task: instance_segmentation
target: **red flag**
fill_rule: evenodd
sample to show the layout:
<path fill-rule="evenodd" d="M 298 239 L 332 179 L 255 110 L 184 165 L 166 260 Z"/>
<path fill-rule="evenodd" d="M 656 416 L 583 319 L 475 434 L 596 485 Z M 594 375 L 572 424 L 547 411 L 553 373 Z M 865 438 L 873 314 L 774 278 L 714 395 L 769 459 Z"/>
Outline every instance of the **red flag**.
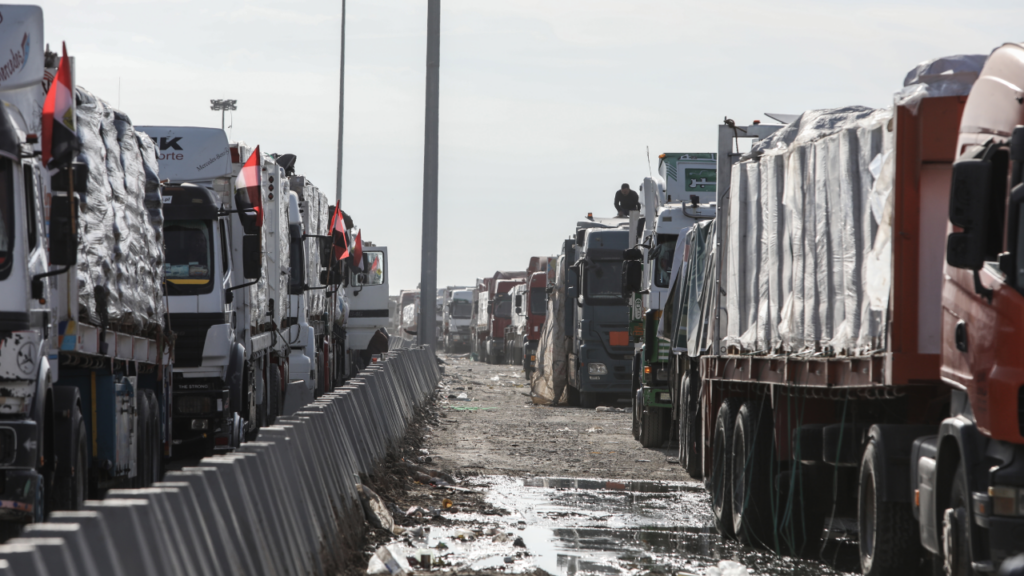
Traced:
<path fill-rule="evenodd" d="M 59 64 L 57 73 L 52 82 L 44 102 L 42 113 L 42 139 L 41 148 L 43 165 L 48 166 L 52 159 L 61 165 L 71 161 L 79 148 L 75 124 L 74 99 L 69 60 L 66 51 L 66 46 L 63 46 L 63 54 Z"/>
<path fill-rule="evenodd" d="M 334 238 L 334 252 L 336 260 L 341 260 L 349 256 L 349 252 L 347 235 L 345 230 L 344 217 L 343 213 L 340 209 L 336 207 L 332 220 L 330 228 L 331 234 Z"/>
<path fill-rule="evenodd" d="M 261 189 L 261 181 L 260 156 L 259 147 L 258 145 L 243 166 L 236 179 L 235 185 L 236 191 L 244 191 L 247 195 L 253 211 L 256 213 L 256 227 L 262 227 L 263 221 L 263 213 Z"/>
<path fill-rule="evenodd" d="M 362 270 L 362 258 L 363 254 L 361 236 L 361 229 L 357 234 L 355 241 L 355 245 L 353 253 L 353 257 L 356 269 Z"/>

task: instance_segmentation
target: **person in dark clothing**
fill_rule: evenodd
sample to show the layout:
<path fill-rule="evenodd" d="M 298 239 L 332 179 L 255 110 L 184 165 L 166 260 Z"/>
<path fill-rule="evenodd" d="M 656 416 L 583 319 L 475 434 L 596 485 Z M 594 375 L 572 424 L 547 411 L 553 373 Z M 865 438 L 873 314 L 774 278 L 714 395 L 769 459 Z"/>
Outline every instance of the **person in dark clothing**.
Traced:
<path fill-rule="evenodd" d="M 614 200 L 614 205 L 617 211 L 619 217 L 627 217 L 630 211 L 635 210 L 639 210 L 640 206 L 638 194 L 630 189 L 628 182 L 621 185 L 621 189 L 616 192 Z"/>

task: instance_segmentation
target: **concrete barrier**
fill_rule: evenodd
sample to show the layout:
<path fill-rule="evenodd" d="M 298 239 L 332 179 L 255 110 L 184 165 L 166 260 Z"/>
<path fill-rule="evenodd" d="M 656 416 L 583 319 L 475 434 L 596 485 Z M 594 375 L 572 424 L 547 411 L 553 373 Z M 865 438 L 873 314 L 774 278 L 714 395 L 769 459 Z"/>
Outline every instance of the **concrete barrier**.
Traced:
<path fill-rule="evenodd" d="M 109 490 L 104 501 L 87 500 L 83 510 L 54 512 L 46 522 L 27 526 L 22 535 L 0 546 L 0 575 L 130 576 L 136 574 L 163 576 L 257 574 L 305 576 L 345 570 L 343 548 L 359 541 L 365 524 L 355 485 L 400 443 L 413 416 L 434 391 L 442 376 L 434 354 L 426 348 L 407 347 L 384 354 L 384 358 L 335 390 L 300 406 L 286 403 L 289 412 L 258 432 L 256 441 L 244 443 L 236 452 L 202 459 L 199 464 L 166 474 L 163 480 L 148 488 Z"/>

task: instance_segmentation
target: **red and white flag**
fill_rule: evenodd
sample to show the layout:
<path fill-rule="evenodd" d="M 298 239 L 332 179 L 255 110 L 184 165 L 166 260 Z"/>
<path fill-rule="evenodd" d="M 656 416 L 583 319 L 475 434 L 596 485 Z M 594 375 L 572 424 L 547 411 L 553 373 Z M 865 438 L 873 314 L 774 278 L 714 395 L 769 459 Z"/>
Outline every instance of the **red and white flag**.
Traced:
<path fill-rule="evenodd" d="M 256 146 L 255 150 L 245 162 L 236 179 L 235 186 L 236 191 L 244 191 L 247 195 L 252 208 L 256 213 L 256 227 L 262 227 L 263 221 L 262 194 L 261 196 L 262 175 L 260 164 L 260 157 L 259 146 Z"/>
<path fill-rule="evenodd" d="M 357 234 L 355 240 L 355 244 L 353 252 L 353 258 L 355 265 L 356 269 L 361 270 L 363 266 L 362 259 L 363 253 L 361 237 L 361 229 Z"/>
<path fill-rule="evenodd" d="M 79 144 L 76 132 L 74 96 L 74 89 L 71 79 L 70 63 L 66 51 L 66 46 L 63 46 L 63 54 L 59 64 L 57 73 L 51 84 L 43 105 L 42 116 L 42 139 L 41 148 L 43 165 L 48 167 L 52 160 L 59 166 L 72 161 L 79 148 Z"/>
<path fill-rule="evenodd" d="M 344 217 L 343 213 L 340 209 L 336 207 L 332 219 L 330 229 L 333 239 L 335 260 L 341 260 L 347 258 L 350 254 L 348 246 L 348 240 L 345 228 Z"/>

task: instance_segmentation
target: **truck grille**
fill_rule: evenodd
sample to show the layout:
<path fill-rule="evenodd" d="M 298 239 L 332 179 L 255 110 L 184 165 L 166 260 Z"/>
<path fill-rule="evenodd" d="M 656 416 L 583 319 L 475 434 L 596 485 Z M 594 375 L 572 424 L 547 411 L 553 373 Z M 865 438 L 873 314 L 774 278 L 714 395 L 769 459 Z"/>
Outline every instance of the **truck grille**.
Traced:
<path fill-rule="evenodd" d="M 174 362 L 174 367 L 200 367 L 207 333 L 210 327 L 214 325 L 227 323 L 225 313 L 179 313 L 177 314 L 169 314 L 171 330 L 176 334 Z"/>

